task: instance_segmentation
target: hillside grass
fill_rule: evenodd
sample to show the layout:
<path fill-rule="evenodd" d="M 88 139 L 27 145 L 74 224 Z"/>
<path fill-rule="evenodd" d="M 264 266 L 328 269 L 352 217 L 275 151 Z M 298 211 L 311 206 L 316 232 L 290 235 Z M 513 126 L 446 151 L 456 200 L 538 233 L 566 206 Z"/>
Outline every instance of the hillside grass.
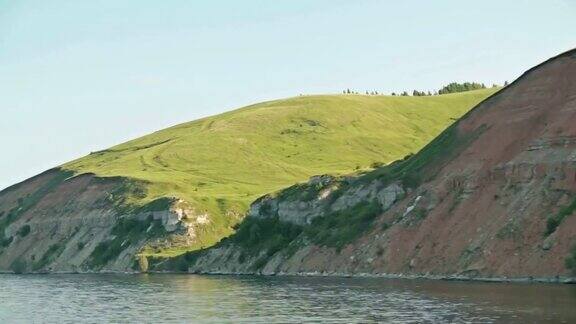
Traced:
<path fill-rule="evenodd" d="M 139 207 L 163 197 L 177 197 L 210 214 L 211 224 L 200 233 L 198 244 L 187 249 L 194 249 L 211 245 L 230 233 L 240 218 L 230 217 L 230 211 L 242 216 L 252 201 L 264 194 L 274 192 L 318 174 L 345 174 L 368 168 L 376 162 L 389 163 L 419 150 L 466 112 L 499 89 L 486 89 L 445 95 L 416 97 L 347 95 L 304 96 L 261 103 L 226 113 L 171 127 L 65 164 L 62 168 L 79 174 L 92 173 L 102 177 L 119 176 L 141 181 L 146 186 L 144 194 L 131 197 L 125 203 Z"/>

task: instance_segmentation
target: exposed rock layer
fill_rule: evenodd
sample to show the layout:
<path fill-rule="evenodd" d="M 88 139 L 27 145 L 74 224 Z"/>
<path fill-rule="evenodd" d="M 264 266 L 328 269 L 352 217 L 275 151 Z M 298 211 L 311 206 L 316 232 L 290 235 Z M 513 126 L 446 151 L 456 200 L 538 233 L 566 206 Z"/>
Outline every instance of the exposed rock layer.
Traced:
<path fill-rule="evenodd" d="M 145 227 L 141 234 L 123 238 L 121 234 L 113 232 L 121 220 L 131 220 L 138 223 L 157 224 L 163 237 L 188 238 L 192 229 L 182 221 L 183 209 L 171 209 L 152 211 L 125 212 L 114 206 L 115 193 L 122 189 L 124 180 L 117 178 L 98 178 L 88 174 L 73 177 L 71 173 L 54 169 L 5 190 L 0 196 L 0 271 L 37 272 L 127 271 L 134 271 L 135 256 L 144 245 L 154 242 L 157 237 L 147 233 L 151 228 Z M 109 262 L 94 265 L 95 250 L 99 245 L 115 241 L 121 246 L 108 258 Z"/>
<path fill-rule="evenodd" d="M 565 264 L 576 241 L 576 218 L 566 206 L 574 205 L 576 193 L 576 52 L 572 50 L 531 70 L 512 84 L 482 103 L 417 155 L 401 163 L 407 167 L 389 177 L 386 172 L 396 167 L 390 166 L 359 178 L 338 179 L 328 176 L 315 177 L 306 185 L 296 186 L 274 196 L 264 197 L 253 203 L 248 219 L 266 220 L 272 219 L 301 228 L 313 227 L 317 219 L 326 219 L 366 202 L 377 204 L 381 212 L 360 235 L 343 246 L 336 247 L 320 243 L 304 231 L 286 246 L 249 251 L 233 237 L 212 248 L 183 258 L 189 271 L 213 273 L 316 274 L 379 274 L 435 277 L 450 276 L 475 278 L 498 277 L 565 277 L 571 275 Z M 133 271 L 137 265 L 135 256 L 145 246 L 169 245 L 171 241 L 191 240 L 210 220 L 181 201 L 172 201 L 168 207 L 151 210 L 121 210 L 115 203 L 115 193 L 122 189 L 124 179 L 116 178 L 101 179 L 89 174 L 74 176 L 60 170 L 51 170 L 0 193 L 0 271 Z M 151 264 L 157 270 L 180 270 L 164 260 Z M 127 220 L 146 225 L 136 234 L 125 226 Z M 550 219 L 557 219 L 559 223 L 550 228 Z M 102 257 L 101 246 L 108 247 Z"/>

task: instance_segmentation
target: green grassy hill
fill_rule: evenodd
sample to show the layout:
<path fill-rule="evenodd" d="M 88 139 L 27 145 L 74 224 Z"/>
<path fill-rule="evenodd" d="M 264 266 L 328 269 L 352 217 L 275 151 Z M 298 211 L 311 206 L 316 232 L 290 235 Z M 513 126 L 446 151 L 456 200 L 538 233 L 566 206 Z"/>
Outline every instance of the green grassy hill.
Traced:
<path fill-rule="evenodd" d="M 231 228 L 238 220 L 225 215 L 231 211 L 241 216 L 253 200 L 264 194 L 273 192 L 318 174 L 343 174 L 367 168 L 374 162 L 388 163 L 420 149 L 450 124 L 498 89 L 486 89 L 446 95 L 417 97 L 345 95 L 304 96 L 262 103 L 169 128 L 88 156 L 64 165 L 63 168 L 77 173 L 92 173 L 104 177 L 118 176 L 144 181 L 146 189 L 144 193 L 130 198 L 130 205 L 140 206 L 162 197 L 177 197 L 188 202 L 200 211 L 207 211 L 211 218 L 211 225 L 201 236 L 197 247 L 210 245 L 231 232 Z"/>

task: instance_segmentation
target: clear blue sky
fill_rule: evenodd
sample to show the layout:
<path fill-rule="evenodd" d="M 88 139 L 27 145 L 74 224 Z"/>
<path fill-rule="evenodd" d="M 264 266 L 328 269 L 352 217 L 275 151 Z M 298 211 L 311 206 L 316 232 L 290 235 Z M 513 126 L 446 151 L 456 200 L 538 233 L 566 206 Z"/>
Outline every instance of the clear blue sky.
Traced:
<path fill-rule="evenodd" d="M 489 84 L 514 79 L 523 71 L 548 58 L 576 46 L 576 0 L 520 1 L 461 1 L 287 0 L 283 1 L 103 0 L 0 0 L 0 136 L 2 147 L 0 162 L 0 189 L 42 171 L 83 155 L 168 126 L 268 99 L 304 94 L 340 92 L 344 88 L 376 90 L 387 92 L 414 89 L 431 90 L 451 81 L 480 81 Z"/>

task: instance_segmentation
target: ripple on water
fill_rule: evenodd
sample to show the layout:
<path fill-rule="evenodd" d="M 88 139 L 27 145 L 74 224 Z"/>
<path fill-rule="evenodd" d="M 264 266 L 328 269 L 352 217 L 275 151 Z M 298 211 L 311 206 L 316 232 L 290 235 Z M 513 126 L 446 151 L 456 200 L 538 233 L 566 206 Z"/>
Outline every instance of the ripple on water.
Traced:
<path fill-rule="evenodd" d="M 533 284 L 503 284 L 357 278 L 329 278 L 224 276 L 168 275 L 34 275 L 25 276 L 0 275 L 0 323 L 23 322 L 61 323 L 71 322 L 214 323 L 287 323 L 311 322 L 332 323 L 436 323 L 557 322 L 576 323 L 576 286 Z"/>

